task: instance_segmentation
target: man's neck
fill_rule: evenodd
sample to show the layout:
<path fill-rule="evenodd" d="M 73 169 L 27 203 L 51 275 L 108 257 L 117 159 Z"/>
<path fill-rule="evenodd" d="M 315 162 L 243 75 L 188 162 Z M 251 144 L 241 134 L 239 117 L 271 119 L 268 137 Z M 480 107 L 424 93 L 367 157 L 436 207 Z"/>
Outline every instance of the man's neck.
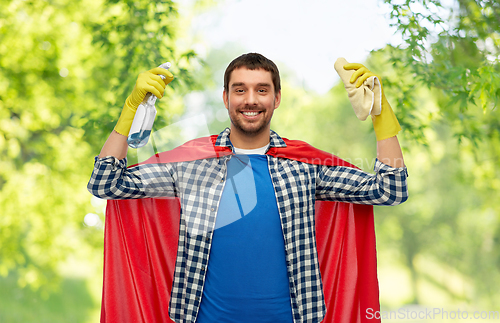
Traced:
<path fill-rule="evenodd" d="M 243 134 L 239 132 L 232 127 L 231 129 L 230 138 L 232 144 L 235 147 L 243 149 L 255 149 L 260 148 L 267 145 L 270 141 L 270 129 L 251 136 Z"/>

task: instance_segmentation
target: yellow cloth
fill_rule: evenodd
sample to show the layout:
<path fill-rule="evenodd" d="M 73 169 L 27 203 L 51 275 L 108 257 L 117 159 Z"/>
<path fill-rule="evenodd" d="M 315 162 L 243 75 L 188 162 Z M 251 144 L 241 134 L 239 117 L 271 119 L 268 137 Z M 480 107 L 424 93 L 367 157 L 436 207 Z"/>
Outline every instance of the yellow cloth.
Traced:
<path fill-rule="evenodd" d="M 366 120 L 369 115 L 375 116 L 381 114 L 382 104 L 382 88 L 379 80 L 377 76 L 371 76 L 363 82 L 362 86 L 356 87 L 356 83 L 351 83 L 350 80 L 355 71 L 356 70 L 346 70 L 342 67 L 349 63 L 343 58 L 338 58 L 334 65 L 335 69 L 339 75 L 343 83 L 348 94 L 349 99 L 356 115 L 362 121 Z"/>

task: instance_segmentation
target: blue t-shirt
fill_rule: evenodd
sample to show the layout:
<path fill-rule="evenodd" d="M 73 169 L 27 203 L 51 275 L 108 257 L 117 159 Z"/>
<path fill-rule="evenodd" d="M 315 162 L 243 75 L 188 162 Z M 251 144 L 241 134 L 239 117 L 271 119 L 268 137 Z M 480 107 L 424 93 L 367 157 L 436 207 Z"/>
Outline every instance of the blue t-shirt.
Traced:
<path fill-rule="evenodd" d="M 227 180 L 221 199 L 216 222 L 201 303 L 196 323 L 217 322 L 259 322 L 288 323 L 293 322 L 283 235 L 275 195 L 268 168 L 266 155 L 234 155 L 228 162 Z"/>

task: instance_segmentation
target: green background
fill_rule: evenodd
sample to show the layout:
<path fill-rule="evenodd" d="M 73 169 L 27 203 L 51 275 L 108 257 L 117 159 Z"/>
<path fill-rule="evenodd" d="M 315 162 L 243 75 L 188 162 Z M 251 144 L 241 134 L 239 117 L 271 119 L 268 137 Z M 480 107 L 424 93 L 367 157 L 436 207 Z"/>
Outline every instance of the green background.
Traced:
<path fill-rule="evenodd" d="M 204 114 L 207 120 L 203 131 L 191 130 L 193 136 L 217 133 L 228 124 L 227 118 L 221 117 L 221 80 L 213 78 L 214 71 L 223 70 L 230 60 L 248 50 L 231 43 L 212 49 L 202 58 L 191 47 L 186 35 L 191 19 L 208 8 L 221 5 L 214 1 L 195 1 L 189 8 L 189 14 L 179 15 L 179 3 L 168 1 L 116 1 L 94 0 L 0 1 L 0 322 L 95 322 L 99 320 L 102 273 L 104 202 L 90 196 L 86 189 L 95 156 L 118 118 L 121 108 L 139 73 L 167 60 L 173 63 L 172 72 L 176 77 L 157 106 L 159 113 L 154 129 L 167 129 L 167 135 L 157 147 L 168 146 L 168 134 L 175 135 L 170 125 L 188 115 Z M 404 43 L 372 51 L 365 64 L 382 77 L 386 94 L 404 130 L 399 136 L 409 171 L 410 200 L 399 207 L 376 207 L 379 273 L 382 308 L 387 311 L 407 306 L 486 311 L 500 311 L 500 218 L 499 190 L 500 186 L 500 118 L 498 105 L 500 97 L 500 4 L 496 1 L 457 0 L 453 11 L 439 10 L 441 2 L 423 0 L 388 1 L 387 17 L 397 28 Z M 375 139 L 370 121 L 360 122 L 353 114 L 342 84 L 336 84 L 327 94 L 318 94 L 294 83 L 292 69 L 277 62 L 282 72 L 282 102 L 273 119 L 272 128 L 285 137 L 305 140 L 319 148 L 334 153 L 369 172 L 374 165 Z M 186 98 L 201 98 L 202 107 L 186 103 Z M 141 152 L 130 151 L 130 164 L 141 157 Z M 94 214 L 95 224 L 83 222 L 86 214 Z"/>

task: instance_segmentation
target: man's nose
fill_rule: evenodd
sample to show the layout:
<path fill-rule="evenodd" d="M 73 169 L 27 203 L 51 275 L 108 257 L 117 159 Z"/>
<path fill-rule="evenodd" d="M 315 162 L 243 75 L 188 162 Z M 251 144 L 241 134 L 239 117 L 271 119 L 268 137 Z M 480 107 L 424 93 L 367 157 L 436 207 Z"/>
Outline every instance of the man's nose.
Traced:
<path fill-rule="evenodd" d="M 258 94 L 254 91 L 248 91 L 247 93 L 246 100 L 246 104 L 249 105 L 257 105 L 258 103 Z"/>

